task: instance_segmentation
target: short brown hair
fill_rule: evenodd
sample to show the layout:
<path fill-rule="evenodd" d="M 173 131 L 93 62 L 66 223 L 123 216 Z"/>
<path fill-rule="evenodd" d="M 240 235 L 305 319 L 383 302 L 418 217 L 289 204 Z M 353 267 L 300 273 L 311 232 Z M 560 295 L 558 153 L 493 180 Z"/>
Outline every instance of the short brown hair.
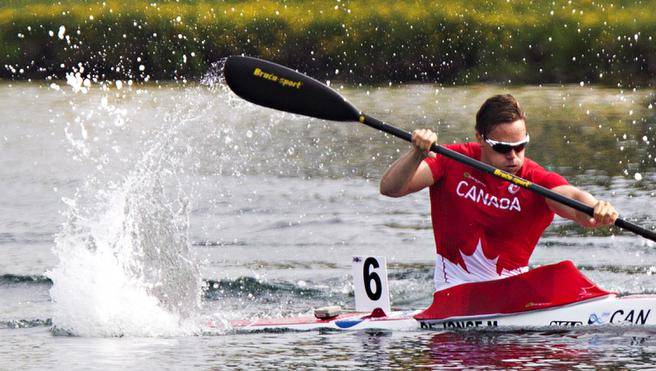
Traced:
<path fill-rule="evenodd" d="M 505 94 L 503 95 L 496 95 L 487 99 L 480 108 L 476 116 L 476 124 L 475 128 L 478 133 L 483 136 L 487 136 L 497 124 L 509 123 L 526 118 L 524 112 L 515 98 L 509 94 Z"/>

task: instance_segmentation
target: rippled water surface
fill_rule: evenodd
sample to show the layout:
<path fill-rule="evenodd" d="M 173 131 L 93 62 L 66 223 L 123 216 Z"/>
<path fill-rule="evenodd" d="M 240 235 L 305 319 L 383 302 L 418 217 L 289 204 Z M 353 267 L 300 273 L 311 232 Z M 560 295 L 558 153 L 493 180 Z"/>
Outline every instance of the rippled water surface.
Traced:
<path fill-rule="evenodd" d="M 335 333 L 331 332 L 238 334 L 208 331 L 208 321 L 309 313 L 313 307 L 335 304 L 353 307 L 350 260 L 353 253 L 387 256 L 393 307 L 421 308 L 430 304 L 434 253 L 427 191 L 395 200 L 378 195 L 378 178 L 409 145 L 358 124 L 328 122 L 280 113 L 242 102 L 210 77 L 211 84 L 127 85 L 87 83 L 71 78 L 68 84 L 3 83 L 0 87 L 0 363 L 4 367 L 64 368 L 265 367 L 406 368 L 410 366 L 521 368 L 564 367 L 647 367 L 654 364 L 656 340 L 653 329 L 606 329 L 574 331 Z M 361 110 L 408 130 L 428 126 L 438 131 L 441 143 L 472 140 L 475 111 L 486 97 L 506 91 L 515 95 L 527 111 L 531 142 L 527 155 L 599 197 L 612 201 L 624 217 L 650 228 L 656 227 L 656 113 L 652 91 L 573 86 L 512 87 L 482 86 L 443 88 L 431 85 L 409 85 L 398 87 L 340 89 Z M 623 293 L 655 293 L 656 245 L 617 229 L 586 231 L 558 218 L 543 236 L 530 263 L 535 266 L 569 259 L 601 287 Z"/>

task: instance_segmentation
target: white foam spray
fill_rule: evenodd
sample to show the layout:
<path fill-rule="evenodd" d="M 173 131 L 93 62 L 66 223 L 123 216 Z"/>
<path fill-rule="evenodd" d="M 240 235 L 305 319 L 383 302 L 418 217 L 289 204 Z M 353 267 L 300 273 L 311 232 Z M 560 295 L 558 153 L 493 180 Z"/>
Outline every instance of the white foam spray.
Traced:
<path fill-rule="evenodd" d="M 59 265 L 46 274 L 53 280 L 51 295 L 54 303 L 53 324 L 57 333 L 85 336 L 174 336 L 195 334 L 220 333 L 230 330 L 228 319 L 244 318 L 244 312 L 214 301 L 209 309 L 201 307 L 202 283 L 196 258 L 191 248 L 190 227 L 190 205 L 196 196 L 194 186 L 203 187 L 204 182 L 216 183 L 218 174 L 238 179 L 254 167 L 278 165 L 271 173 L 287 166 L 262 156 L 259 147 L 269 144 L 271 127 L 294 118 L 288 114 L 266 112 L 231 93 L 223 81 L 223 61 L 212 65 L 199 87 L 168 85 L 147 87 L 129 84 L 119 89 L 114 83 L 92 82 L 80 70 L 67 77 L 68 86 L 50 87 L 58 93 L 70 98 L 70 111 L 62 114 L 67 120 L 65 131 L 70 146 L 71 158 L 89 172 L 72 197 L 64 200 L 66 222 L 57 236 L 54 251 L 59 259 Z M 201 208 L 221 205 L 224 201 L 224 191 L 204 198 Z M 262 119 L 244 122 L 243 115 Z M 208 316 L 208 310 L 219 311 Z"/>
<path fill-rule="evenodd" d="M 106 102 L 110 93 L 105 87 L 100 102 L 86 112 L 75 105 L 76 116 L 67 126 L 67 137 L 71 145 L 74 158 L 90 168 L 90 174 L 71 199 L 64 199 L 66 221 L 56 238 L 54 251 L 59 260 L 59 265 L 46 274 L 54 281 L 50 292 L 54 303 L 53 324 L 56 331 L 81 336 L 172 336 L 196 334 L 202 330 L 198 319 L 202 282 L 198 267 L 190 251 L 189 222 L 190 212 L 188 190 L 185 184 L 185 159 L 193 152 L 182 131 L 198 114 L 198 107 L 189 107 L 166 114 L 159 128 L 134 141 L 131 134 L 147 132 L 140 128 L 132 128 L 124 111 Z M 68 79 L 74 94 L 87 94 L 93 87 L 82 90 L 78 79 Z M 125 143 L 138 143 L 132 154 L 127 153 Z M 93 132 L 102 132 L 104 136 L 94 136 Z M 109 118 L 109 122 L 104 122 L 98 117 Z"/>

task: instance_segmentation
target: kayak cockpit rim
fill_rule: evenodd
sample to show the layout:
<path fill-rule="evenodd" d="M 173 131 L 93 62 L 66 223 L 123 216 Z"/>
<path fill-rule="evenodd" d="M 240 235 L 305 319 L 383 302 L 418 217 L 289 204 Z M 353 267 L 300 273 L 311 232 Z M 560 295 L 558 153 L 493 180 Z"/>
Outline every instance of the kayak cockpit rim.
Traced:
<path fill-rule="evenodd" d="M 478 320 L 483 320 L 493 318 L 497 319 L 500 318 L 525 314 L 529 314 L 541 312 L 546 312 L 552 310 L 567 308 L 595 302 L 621 300 L 625 297 L 619 297 L 614 293 L 609 293 L 608 295 L 592 298 L 555 307 L 533 309 L 521 312 L 507 313 L 488 313 L 479 315 L 459 316 L 455 316 L 438 319 L 417 319 L 418 322 L 423 323 L 429 323 L 436 324 L 446 322 Z M 631 297 L 640 296 L 656 298 L 656 295 L 630 295 Z"/>

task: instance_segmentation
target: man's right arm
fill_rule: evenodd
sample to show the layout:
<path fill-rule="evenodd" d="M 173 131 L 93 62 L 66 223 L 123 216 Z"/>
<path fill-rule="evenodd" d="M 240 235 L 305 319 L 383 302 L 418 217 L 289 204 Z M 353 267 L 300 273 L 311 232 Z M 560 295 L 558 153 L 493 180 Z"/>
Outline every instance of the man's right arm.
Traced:
<path fill-rule="evenodd" d="M 423 159 L 428 156 L 434 157 L 435 153 L 429 152 L 431 145 L 437 141 L 437 135 L 431 131 L 424 129 L 413 131 L 412 148 L 399 159 L 393 163 L 383 176 L 380 183 L 380 190 L 381 194 L 391 197 L 400 197 L 420 190 L 426 187 L 433 185 L 434 181 L 432 171 Z"/>

